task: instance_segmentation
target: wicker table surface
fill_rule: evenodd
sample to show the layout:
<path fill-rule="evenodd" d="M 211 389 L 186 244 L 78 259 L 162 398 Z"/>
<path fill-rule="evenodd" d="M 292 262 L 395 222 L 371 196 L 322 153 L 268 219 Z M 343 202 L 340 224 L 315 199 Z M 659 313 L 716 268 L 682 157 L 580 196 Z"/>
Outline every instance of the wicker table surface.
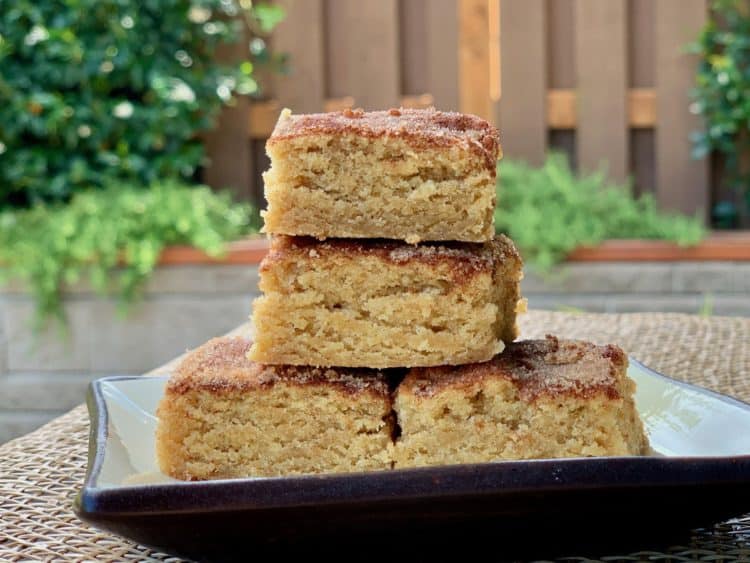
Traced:
<path fill-rule="evenodd" d="M 0 562 L 39 561 L 179 561 L 173 557 L 156 552 L 83 524 L 71 512 L 72 499 L 83 481 L 87 455 L 88 419 L 85 407 L 81 406 L 32 433 L 0 446 Z M 523 337 L 540 337 L 548 333 L 620 344 L 629 354 L 657 370 L 675 377 L 750 401 L 750 319 L 713 317 L 709 318 L 671 314 L 598 315 L 543 312 L 531 311 L 522 321 Z M 750 513 L 708 529 L 694 531 L 688 544 L 669 547 L 662 552 L 645 551 L 627 554 L 616 554 L 600 559 L 610 561 L 693 561 L 750 562 Z M 571 554 L 567 561 L 590 561 L 582 554 Z"/>

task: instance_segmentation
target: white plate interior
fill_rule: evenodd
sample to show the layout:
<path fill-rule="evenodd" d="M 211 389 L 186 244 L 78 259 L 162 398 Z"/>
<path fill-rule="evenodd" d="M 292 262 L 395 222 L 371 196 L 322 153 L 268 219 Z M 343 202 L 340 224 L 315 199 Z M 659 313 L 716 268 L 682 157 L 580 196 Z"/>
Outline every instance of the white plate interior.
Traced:
<path fill-rule="evenodd" d="M 694 387 L 680 385 L 669 379 L 661 377 L 632 362 L 628 373 L 637 383 L 636 402 L 654 451 L 662 456 L 719 457 L 750 454 L 750 408 L 746 405 Z M 175 482 L 158 470 L 155 455 L 156 408 L 164 390 L 166 378 L 145 377 L 136 379 L 110 380 L 100 383 L 108 415 L 108 434 L 102 466 L 95 484 L 103 488 L 141 484 Z"/>

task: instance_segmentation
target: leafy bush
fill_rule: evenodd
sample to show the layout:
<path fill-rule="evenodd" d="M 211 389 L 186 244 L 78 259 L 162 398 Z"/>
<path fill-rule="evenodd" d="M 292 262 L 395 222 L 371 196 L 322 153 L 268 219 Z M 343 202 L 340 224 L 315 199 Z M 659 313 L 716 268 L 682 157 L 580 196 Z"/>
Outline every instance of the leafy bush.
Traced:
<path fill-rule="evenodd" d="M 499 164 L 498 205 L 495 213 L 496 229 L 510 236 L 520 248 L 526 261 L 544 271 L 564 259 L 572 250 L 583 245 L 595 245 L 606 239 L 634 238 L 671 240 L 683 246 L 695 244 L 705 235 L 702 222 L 697 218 L 659 213 L 653 196 L 645 195 L 635 200 L 626 186 L 607 185 L 604 173 L 577 177 L 571 170 L 565 156 L 560 154 L 550 154 L 541 168 L 533 168 L 524 163 L 504 160 Z"/>
<path fill-rule="evenodd" d="M 210 127 L 221 105 L 230 101 L 232 95 L 257 93 L 253 62 L 280 63 L 280 59 L 269 54 L 260 35 L 267 32 L 284 16 L 281 8 L 242 0 L 0 0 L 0 209 L 10 206 L 26 206 L 39 201 L 65 201 L 77 190 L 106 185 L 113 178 L 146 185 L 167 178 L 191 179 L 204 156 L 198 133 Z M 219 44 L 242 40 L 247 26 L 256 37 L 250 41 L 249 59 L 235 65 L 219 65 L 214 58 Z"/>
<path fill-rule="evenodd" d="M 0 213 L 0 281 L 18 278 L 27 283 L 37 303 L 37 319 L 40 323 L 52 315 L 62 319 L 61 294 L 65 284 L 74 283 L 87 276 L 95 289 L 103 293 L 117 293 L 126 305 L 139 295 L 139 291 L 153 270 L 164 247 L 171 244 L 188 244 L 201 249 L 212 256 L 221 256 L 225 242 L 259 229 L 259 218 L 250 205 L 232 203 L 228 195 L 216 193 L 204 186 L 186 186 L 172 181 L 151 185 L 149 190 L 116 182 L 100 190 L 77 193 L 68 204 L 39 204 L 27 210 L 6 210 Z"/>
<path fill-rule="evenodd" d="M 737 210 L 732 202 L 719 202 L 712 212 L 719 226 L 732 226 L 739 212 L 750 216 L 750 98 L 747 94 L 750 90 L 750 13 L 746 0 L 716 0 L 712 7 L 712 17 L 703 29 L 697 42 L 691 46 L 692 51 L 701 56 L 693 94 L 695 101 L 691 109 L 705 118 L 706 130 L 693 133 L 694 155 L 698 158 L 704 157 L 713 149 L 724 156 L 726 178 L 732 186 L 744 192 L 744 205 Z"/>

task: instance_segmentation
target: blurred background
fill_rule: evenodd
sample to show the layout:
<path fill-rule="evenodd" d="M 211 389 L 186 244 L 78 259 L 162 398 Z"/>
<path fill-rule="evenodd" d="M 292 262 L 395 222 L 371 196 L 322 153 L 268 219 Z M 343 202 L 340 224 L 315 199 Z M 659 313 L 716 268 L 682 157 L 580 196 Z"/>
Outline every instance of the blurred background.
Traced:
<path fill-rule="evenodd" d="M 267 246 L 258 233 L 263 202 L 262 171 L 269 165 L 263 148 L 282 107 L 298 113 L 361 108 L 428 107 L 477 114 L 500 127 L 505 157 L 499 165 L 497 228 L 518 242 L 528 267 L 523 289 L 532 307 L 580 313 L 664 311 L 705 315 L 750 315 L 750 1 L 741 0 L 279 0 L 0 0 L 0 444 L 82 401 L 88 381 L 106 375 L 142 373 L 247 320 L 257 287 L 257 265 Z"/>

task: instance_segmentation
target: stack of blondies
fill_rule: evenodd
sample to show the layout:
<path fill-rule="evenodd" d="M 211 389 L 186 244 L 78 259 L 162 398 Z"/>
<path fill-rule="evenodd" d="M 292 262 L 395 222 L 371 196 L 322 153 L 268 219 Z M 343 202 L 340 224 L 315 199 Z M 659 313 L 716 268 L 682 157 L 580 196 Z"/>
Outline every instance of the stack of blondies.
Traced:
<path fill-rule="evenodd" d="M 525 308 L 520 293 L 523 261 L 510 238 L 495 234 L 496 166 L 500 153 L 498 130 L 477 117 L 431 110 L 394 109 L 376 112 L 349 111 L 297 116 L 285 109 L 267 145 L 272 167 L 264 176 L 266 197 L 265 230 L 271 237 L 271 249 L 260 268 L 261 297 L 254 302 L 255 339 L 218 338 L 189 354 L 171 378 L 159 411 L 158 452 L 161 470 L 176 478 L 193 479 L 388 469 L 424 465 L 572 456 L 637 455 L 646 452 L 647 442 L 633 402 L 634 385 L 626 374 L 627 358 L 619 348 L 555 338 L 517 342 L 517 314 Z"/>

